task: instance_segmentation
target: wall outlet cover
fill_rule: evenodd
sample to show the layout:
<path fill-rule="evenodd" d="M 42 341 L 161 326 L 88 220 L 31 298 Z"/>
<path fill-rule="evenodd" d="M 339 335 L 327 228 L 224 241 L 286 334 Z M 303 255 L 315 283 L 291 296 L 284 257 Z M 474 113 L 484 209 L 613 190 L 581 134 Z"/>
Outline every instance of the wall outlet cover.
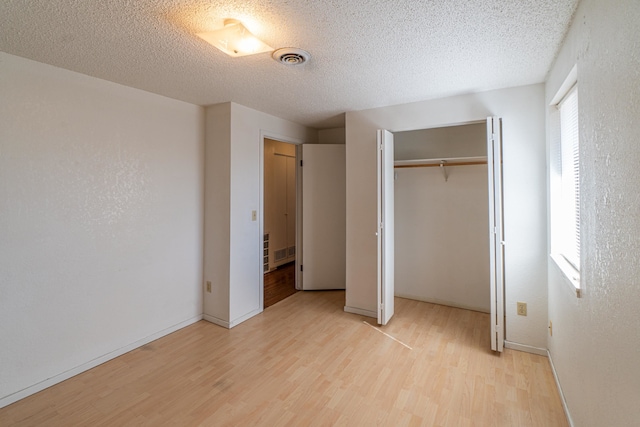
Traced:
<path fill-rule="evenodd" d="M 527 304 L 523 302 L 517 302 L 517 314 L 523 316 L 527 316 Z"/>

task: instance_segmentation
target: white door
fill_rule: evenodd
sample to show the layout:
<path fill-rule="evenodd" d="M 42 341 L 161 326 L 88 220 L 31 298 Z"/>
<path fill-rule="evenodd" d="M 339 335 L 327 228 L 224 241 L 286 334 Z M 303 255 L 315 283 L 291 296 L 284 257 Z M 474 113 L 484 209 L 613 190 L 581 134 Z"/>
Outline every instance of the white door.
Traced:
<path fill-rule="evenodd" d="M 394 313 L 394 219 L 394 145 L 393 134 L 386 130 L 377 130 L 378 180 L 378 222 L 377 227 L 378 251 L 378 307 L 377 320 L 379 324 L 386 325 Z"/>
<path fill-rule="evenodd" d="M 303 290 L 345 289 L 346 277 L 346 175 L 345 146 L 332 144 L 302 144 L 302 232 L 301 281 Z"/>
<path fill-rule="evenodd" d="M 502 154 L 501 119 L 497 117 L 488 117 L 487 122 L 487 150 L 489 207 L 490 247 L 491 305 L 491 349 L 502 353 L 504 341 L 504 243 L 502 169 Z"/>

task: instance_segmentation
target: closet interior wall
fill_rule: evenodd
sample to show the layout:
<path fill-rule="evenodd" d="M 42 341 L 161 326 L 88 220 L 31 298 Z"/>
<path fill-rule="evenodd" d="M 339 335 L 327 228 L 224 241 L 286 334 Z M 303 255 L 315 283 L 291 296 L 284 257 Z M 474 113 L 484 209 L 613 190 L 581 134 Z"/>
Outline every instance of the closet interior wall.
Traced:
<path fill-rule="evenodd" d="M 472 157 L 486 159 L 486 123 L 482 123 L 394 133 L 395 143 L 395 292 L 396 296 L 486 312 L 490 312 L 490 273 L 488 215 L 488 181 L 486 164 L 474 164 L 446 167 L 446 179 L 442 166 L 400 168 L 401 161 L 414 161 L 419 159 L 442 160 Z"/>

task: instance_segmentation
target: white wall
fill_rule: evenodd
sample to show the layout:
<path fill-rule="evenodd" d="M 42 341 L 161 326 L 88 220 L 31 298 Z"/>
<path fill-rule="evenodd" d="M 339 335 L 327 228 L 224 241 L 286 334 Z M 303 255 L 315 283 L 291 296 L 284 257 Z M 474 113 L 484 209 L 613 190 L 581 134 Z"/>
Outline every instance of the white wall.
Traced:
<path fill-rule="evenodd" d="M 439 167 L 406 168 L 396 169 L 397 177 L 395 181 L 395 295 L 403 297 L 488 312 L 490 311 L 490 292 L 487 166 L 482 164 L 448 167 L 449 176 L 446 182 Z"/>
<path fill-rule="evenodd" d="M 0 57 L 0 267 L 0 407 L 196 320 L 202 317 L 203 110 L 199 107 L 2 53 Z"/>
<path fill-rule="evenodd" d="M 640 302 L 640 200 L 638 189 L 640 178 L 640 149 L 638 143 L 640 132 L 640 25 L 640 3 L 635 0 L 621 0 L 610 2 L 582 0 L 569 33 L 547 80 L 546 99 L 548 104 L 575 63 L 578 67 L 581 186 L 581 270 L 582 296 L 578 300 L 553 262 L 549 261 L 549 319 L 553 321 L 553 336 L 548 338 L 548 345 L 571 416 L 576 426 L 636 426 L 640 417 L 640 317 L 638 313 Z"/>
<path fill-rule="evenodd" d="M 442 168 L 436 167 L 396 168 L 395 191 L 395 294 L 398 296 L 486 312 L 490 312 L 490 281 L 488 211 L 488 173 L 486 165 L 451 166 L 446 168 L 447 176 L 446 182 Z M 486 121 L 474 124 L 399 132 L 394 133 L 394 158 L 402 160 L 429 159 L 442 159 L 454 157 L 487 157 Z"/>
<path fill-rule="evenodd" d="M 228 252 L 228 260 L 216 261 L 216 246 L 205 246 L 205 281 L 216 279 L 212 284 L 212 293 L 205 293 L 205 319 L 226 327 L 232 327 L 262 311 L 261 293 L 262 263 L 262 231 L 260 225 L 262 221 L 261 202 L 262 192 L 263 136 L 286 142 L 317 142 L 317 131 L 234 103 L 227 103 L 207 108 L 206 147 L 206 170 L 215 169 L 214 163 L 228 161 L 229 172 L 222 175 L 219 181 L 207 179 L 205 194 L 207 209 L 205 213 L 205 241 L 214 241 L 215 237 L 210 230 L 219 229 L 229 232 L 229 245 L 221 243 L 217 250 Z M 228 311 L 224 306 L 227 302 L 218 300 L 216 295 L 224 295 L 228 292 Z M 252 210 L 258 211 L 258 220 L 252 221 Z M 216 194 L 223 194 L 221 202 L 217 202 Z M 229 123 L 224 115 L 228 109 Z M 218 153 L 223 156 L 217 160 Z M 221 224 L 213 225 L 222 220 Z"/>
<path fill-rule="evenodd" d="M 506 253 L 506 340 L 542 349 L 546 347 L 547 298 L 546 293 L 546 214 L 544 108 L 544 85 L 531 85 L 407 104 L 346 113 L 347 187 L 347 281 L 346 304 L 348 308 L 375 315 L 377 274 L 376 265 L 376 129 L 385 128 L 393 132 L 428 128 L 483 120 L 493 114 L 503 118 L 504 160 L 504 193 Z M 516 301 L 528 302 L 528 317 L 516 316 Z"/>

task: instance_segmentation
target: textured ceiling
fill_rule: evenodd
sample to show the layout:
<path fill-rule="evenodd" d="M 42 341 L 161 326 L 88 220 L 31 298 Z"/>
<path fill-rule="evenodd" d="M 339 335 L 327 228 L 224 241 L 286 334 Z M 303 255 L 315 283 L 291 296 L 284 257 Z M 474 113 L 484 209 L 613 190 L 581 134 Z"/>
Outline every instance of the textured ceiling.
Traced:
<path fill-rule="evenodd" d="M 1 0 L 0 5 L 0 50 L 13 54 L 203 106 L 231 101 L 312 127 L 322 128 L 344 125 L 344 112 L 416 101 L 464 93 L 542 82 L 554 58 L 579 0 L 313 0 L 227 1 L 183 0 Z M 220 28 L 225 17 L 238 19 L 257 36 L 274 48 L 293 46 L 309 51 L 313 57 L 309 63 L 298 67 L 286 67 L 272 60 L 269 53 L 237 58 L 230 58 L 194 34 Z"/>

